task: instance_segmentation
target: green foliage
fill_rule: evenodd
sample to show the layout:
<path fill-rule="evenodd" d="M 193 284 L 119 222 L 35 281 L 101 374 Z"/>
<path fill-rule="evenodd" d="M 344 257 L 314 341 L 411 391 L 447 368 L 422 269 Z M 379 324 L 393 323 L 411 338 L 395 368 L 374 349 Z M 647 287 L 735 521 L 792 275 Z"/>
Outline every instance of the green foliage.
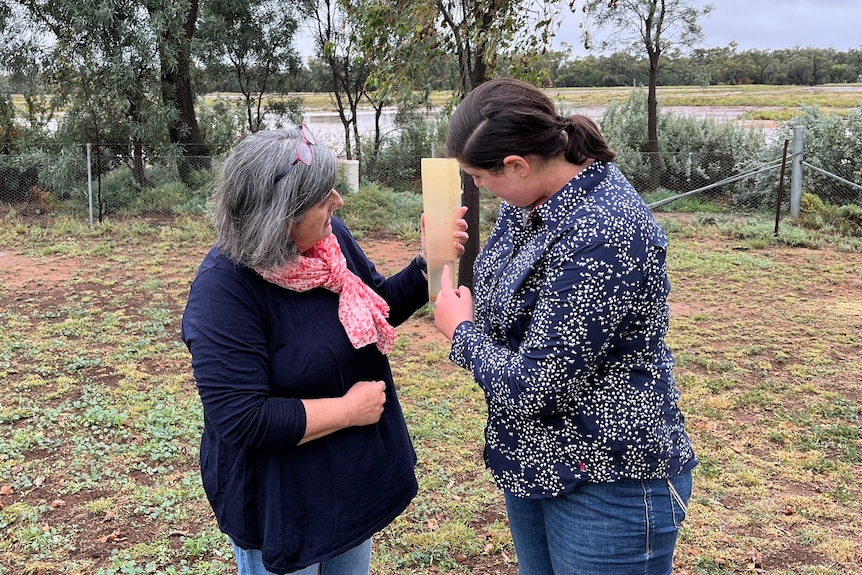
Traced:
<path fill-rule="evenodd" d="M 801 113 L 779 126 L 776 135 L 763 149 L 758 157 L 763 163 L 781 158 L 785 141 L 792 141 L 794 128 L 801 128 L 804 142 L 803 161 L 858 186 L 862 186 L 862 172 L 858 168 L 858 158 L 862 157 L 862 105 L 846 114 L 822 113 L 818 105 L 803 105 Z M 805 190 L 825 204 L 836 206 L 851 204 L 862 204 L 862 190 L 835 179 L 811 168 L 803 167 Z M 774 209 L 778 179 L 773 173 L 765 173 L 755 177 L 744 186 L 736 185 L 735 200 L 746 205 L 758 205 Z M 786 176 L 783 209 L 789 207 L 790 174 L 788 169 Z M 803 198 L 802 210 L 811 209 L 812 198 Z M 788 160 L 792 150 L 791 146 L 788 150 Z"/>
<path fill-rule="evenodd" d="M 39 185 L 50 192 L 56 199 L 63 200 L 74 198 L 86 198 L 87 188 L 87 175 L 86 156 L 79 147 L 64 146 L 58 150 L 39 150 L 21 158 L 21 162 L 37 166 Z"/>
<path fill-rule="evenodd" d="M 625 100 L 612 100 L 609 104 L 600 123 L 602 133 L 618 154 L 617 160 L 618 166 L 629 168 L 633 172 L 637 172 L 638 168 L 649 169 L 641 154 L 646 151 L 647 117 L 647 93 L 642 89 L 632 89 Z"/>
<path fill-rule="evenodd" d="M 248 134 L 247 126 L 244 118 L 245 110 L 237 100 L 218 96 L 212 104 L 203 102 L 199 109 L 198 122 L 204 139 L 208 144 L 213 155 L 225 155 L 240 140 Z"/>
<path fill-rule="evenodd" d="M 175 215 L 184 213 L 201 214 L 205 212 L 207 200 L 211 193 L 217 170 L 189 170 L 182 182 L 177 178 L 177 167 L 169 156 L 148 167 L 146 174 L 147 186 L 143 188 L 139 197 L 133 205 L 130 214 L 152 214 L 167 213 Z"/>
<path fill-rule="evenodd" d="M 857 230 L 862 229 L 862 206 L 850 204 L 849 205 L 839 206 L 836 211 L 838 216 L 845 219 L 857 228 Z M 858 233 L 854 235 L 862 235 Z"/>
<path fill-rule="evenodd" d="M 655 207 L 653 207 L 653 211 L 662 212 L 693 213 L 712 213 L 722 211 L 722 207 L 714 203 L 709 202 L 707 198 L 702 194 L 695 194 L 690 196 L 686 196 L 672 202 Z M 644 201 L 650 205 L 675 196 L 678 194 L 664 188 L 660 188 L 654 192 L 643 194 Z"/>
<path fill-rule="evenodd" d="M 3 184 L 0 190 L 0 201 L 11 202 L 19 202 L 26 201 L 30 189 L 38 183 L 38 164 L 29 156 L 14 156 L 0 155 L 0 180 Z"/>
<path fill-rule="evenodd" d="M 831 205 L 818 196 L 804 192 L 801 204 L 799 221 L 800 225 L 806 228 L 845 237 L 862 238 L 862 206 L 854 204 L 835 206 Z"/>
<path fill-rule="evenodd" d="M 827 206 L 823 199 L 816 195 L 806 192 L 804 192 L 801 199 L 800 208 L 801 213 L 806 214 L 812 214 L 823 213 L 827 211 Z"/>
<path fill-rule="evenodd" d="M 744 170 L 764 147 L 765 138 L 762 130 L 750 128 L 730 120 L 698 119 L 693 117 L 667 114 L 661 117 L 659 133 L 664 175 L 661 181 L 677 189 L 698 188 L 717 181 Z"/>
<path fill-rule="evenodd" d="M 584 36 L 585 45 L 592 47 L 593 41 L 589 32 L 591 23 L 614 33 L 598 47 L 605 49 L 612 45 L 636 49 L 642 53 L 653 50 L 657 53 L 664 52 L 671 52 L 673 47 L 684 48 L 691 47 L 702 41 L 704 36 L 698 20 L 709 15 L 713 8 L 713 5 L 701 5 L 690 0 L 666 0 L 658 3 L 658 0 L 610 2 L 602 0 L 587 0 L 582 4 L 586 22 Z"/>
<path fill-rule="evenodd" d="M 294 35 L 298 27 L 298 8 L 296 4 L 286 4 L 270 0 L 246 0 L 234 1 L 202 2 L 193 48 L 196 55 L 200 57 L 209 69 L 231 75 L 238 80 L 238 86 L 243 96 L 241 100 L 245 128 L 253 132 L 266 128 L 265 116 L 269 111 L 264 104 L 266 92 L 285 87 L 287 78 L 298 71 L 301 61 L 294 47 Z"/>
<path fill-rule="evenodd" d="M 196 177 L 201 183 L 200 187 L 191 189 L 181 182 L 175 180 L 159 185 L 139 189 L 127 170 L 123 168 L 111 173 L 103 186 L 103 196 L 108 213 L 120 213 L 126 216 L 136 216 L 150 214 L 205 214 L 212 176 L 212 172 L 200 171 Z"/>
<path fill-rule="evenodd" d="M 266 112 L 276 118 L 276 122 L 274 127 L 282 127 L 281 119 L 284 118 L 291 124 L 297 126 L 303 122 L 305 109 L 304 100 L 300 95 L 294 94 L 290 95 L 282 95 L 278 97 L 268 98 L 267 103 Z"/>
<path fill-rule="evenodd" d="M 765 86 L 783 86 L 792 85 L 805 87 L 808 94 L 803 101 L 818 99 L 834 102 L 846 96 L 851 96 L 851 107 L 857 105 L 850 92 L 841 95 L 835 91 L 819 93 L 810 91 L 810 86 L 825 84 L 839 84 L 858 83 L 862 74 L 862 64 L 855 49 L 844 52 L 831 49 L 793 47 L 788 49 L 766 50 L 752 49 L 740 51 L 734 45 L 678 51 L 664 49 L 657 79 L 659 86 L 733 86 L 737 89 L 757 85 L 759 92 Z M 556 54 L 550 66 L 554 87 L 607 87 L 641 85 L 648 85 L 649 57 L 639 46 L 637 51 L 628 50 L 620 36 L 610 36 L 613 42 L 608 53 L 574 58 L 570 53 Z M 800 104 L 800 100 L 773 99 L 769 105 L 795 107 Z M 762 112 L 766 118 L 787 120 L 787 117 L 769 115 L 777 112 Z M 729 100 L 744 97 L 739 91 L 726 94 Z M 731 105 L 741 105 L 738 101 Z"/>
<path fill-rule="evenodd" d="M 363 184 L 357 192 L 344 196 L 344 206 L 336 214 L 343 219 L 354 232 L 384 232 L 412 238 L 418 237 L 420 216 L 422 212 L 422 195 L 409 192 L 399 192 L 374 184 Z"/>
<path fill-rule="evenodd" d="M 793 127 L 802 127 L 805 142 L 804 161 L 810 164 L 856 184 L 862 187 L 862 172 L 859 168 L 859 158 L 862 158 L 862 104 L 845 115 L 840 115 L 833 112 L 821 112 L 818 105 L 802 106 L 802 112 L 783 126 L 783 133 L 787 134 Z M 848 198 L 862 199 L 862 191 L 839 185 L 836 181 L 821 173 L 812 170 L 806 177 L 806 187 L 826 202 L 835 205 L 844 204 Z"/>
<path fill-rule="evenodd" d="M 143 189 L 130 207 L 133 214 L 138 214 L 150 212 L 159 213 L 170 213 L 187 202 L 190 195 L 190 191 L 185 185 L 180 182 L 172 182 L 156 187 Z"/>
<path fill-rule="evenodd" d="M 697 189 L 722 180 L 733 174 L 743 173 L 752 165 L 752 159 L 762 155 L 766 143 L 762 131 L 742 126 L 735 122 L 681 116 L 663 112 L 659 109 L 658 126 L 659 148 L 661 152 L 661 168 L 660 181 L 664 189 L 649 197 L 650 203 L 678 193 Z M 622 171 L 638 190 L 649 190 L 650 171 L 647 138 L 647 95 L 644 89 L 633 89 L 625 102 L 612 101 L 601 122 L 602 132 L 618 154 L 616 162 Z M 751 185 L 743 183 L 710 190 L 701 194 L 697 201 L 704 205 L 727 207 L 737 202 L 736 191 Z M 693 198 L 689 197 L 685 205 L 694 210 Z M 678 201 L 667 205 L 672 209 L 678 209 Z"/>
<path fill-rule="evenodd" d="M 375 155 L 365 154 L 360 170 L 365 180 L 372 181 L 396 189 L 417 192 L 421 192 L 421 157 L 442 157 L 445 151 L 445 134 L 448 123 L 448 117 L 438 117 L 430 121 L 426 120 L 418 111 L 400 113 L 396 121 L 399 129 L 395 136 L 385 140 L 381 149 Z"/>
<path fill-rule="evenodd" d="M 117 213 L 133 206 L 138 198 L 141 190 L 130 169 L 124 166 L 114 170 L 106 174 L 101 177 L 101 196 L 104 206 L 104 213 Z M 98 191 L 94 189 L 94 197 Z"/>

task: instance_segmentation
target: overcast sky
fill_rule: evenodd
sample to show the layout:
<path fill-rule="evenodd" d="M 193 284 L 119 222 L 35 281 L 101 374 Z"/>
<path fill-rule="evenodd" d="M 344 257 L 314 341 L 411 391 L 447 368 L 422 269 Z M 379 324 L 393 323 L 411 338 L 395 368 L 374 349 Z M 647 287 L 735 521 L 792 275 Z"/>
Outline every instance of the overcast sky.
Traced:
<path fill-rule="evenodd" d="M 751 49 L 771 50 L 798 47 L 831 48 L 841 51 L 862 48 L 862 0 L 712 0 L 713 11 L 700 21 L 705 35 L 702 47 L 725 47 L 735 40 L 740 51 Z M 560 30 L 557 36 L 558 42 L 566 42 L 573 46 L 572 55 L 583 55 L 582 42 L 578 39 L 580 16 L 575 14 Z"/>
<path fill-rule="evenodd" d="M 750 49 L 771 50 L 799 47 L 832 48 L 841 51 L 852 49 L 862 49 L 862 0 L 714 0 L 700 4 L 712 3 L 714 10 L 700 21 L 705 35 L 702 48 L 727 47 L 733 41 L 737 42 L 739 52 Z M 579 37 L 581 16 L 579 12 L 567 17 L 557 34 L 555 45 L 557 49 L 562 48 L 562 42 L 572 46 L 572 56 L 579 57 L 587 54 Z M 312 55 L 312 45 L 307 36 L 302 33 L 298 39 L 298 47 L 304 59 Z M 600 31 L 593 30 L 594 36 L 601 37 Z"/>

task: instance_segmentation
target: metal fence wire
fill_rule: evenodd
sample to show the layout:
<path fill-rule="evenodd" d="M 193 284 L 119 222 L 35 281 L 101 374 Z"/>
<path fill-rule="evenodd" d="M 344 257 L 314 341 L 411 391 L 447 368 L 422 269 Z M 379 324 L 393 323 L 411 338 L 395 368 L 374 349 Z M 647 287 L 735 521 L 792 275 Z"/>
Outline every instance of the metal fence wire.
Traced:
<path fill-rule="evenodd" d="M 204 214 L 214 179 L 222 161 L 221 157 L 201 157 L 165 156 L 143 158 L 117 152 L 115 147 L 110 154 L 81 151 L 76 154 L 44 154 L 0 155 L 0 217 L 27 217 L 60 214 L 97 221 L 143 216 L 150 221 L 166 224 L 180 214 Z M 747 166 L 735 165 L 732 153 L 717 152 L 662 154 L 659 173 L 651 172 L 649 154 L 629 155 L 617 159 L 621 169 L 655 211 L 724 212 L 739 214 L 776 213 L 779 191 L 783 191 L 780 212 L 792 214 L 790 192 L 793 174 L 790 156 Z M 345 161 L 335 188 L 347 193 L 371 184 L 400 193 L 421 193 L 421 156 L 389 154 L 361 162 Z M 800 160 L 802 190 L 833 206 L 862 205 L 862 186 L 852 178 L 861 179 L 857 173 L 834 174 Z"/>

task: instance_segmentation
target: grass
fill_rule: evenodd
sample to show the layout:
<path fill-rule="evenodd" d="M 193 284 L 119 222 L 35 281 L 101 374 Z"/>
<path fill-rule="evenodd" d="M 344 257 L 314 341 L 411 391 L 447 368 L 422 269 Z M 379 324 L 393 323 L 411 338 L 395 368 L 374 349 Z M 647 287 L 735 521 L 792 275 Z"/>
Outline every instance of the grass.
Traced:
<path fill-rule="evenodd" d="M 861 99 L 858 84 L 822 85 L 813 87 L 803 86 L 756 85 L 755 84 L 728 86 L 661 86 L 656 89 L 659 102 L 662 106 L 703 106 L 720 107 L 737 106 L 769 108 L 782 107 L 798 107 L 803 104 L 816 104 L 825 108 L 851 108 L 859 106 Z M 566 88 L 550 89 L 546 92 L 556 101 L 566 101 L 584 107 L 606 104 L 611 100 L 625 100 L 632 87 L 620 87 L 618 88 Z"/>
<path fill-rule="evenodd" d="M 110 222 L 93 227 L 62 218 L 43 228 L 6 217 L 0 221 L 0 531 L 0 575 L 38 574 L 107 575 L 161 573 L 194 575 L 236 573 L 230 548 L 216 527 L 200 485 L 197 456 L 202 414 L 178 328 L 190 280 L 213 238 L 206 224 L 191 217 L 157 229 L 138 222 Z M 695 490 L 677 551 L 676 574 L 709 575 L 738 573 L 847 575 L 862 572 L 862 339 L 862 252 L 854 242 L 785 223 L 776 239 L 769 221 L 739 221 L 723 215 L 657 215 L 669 232 L 672 317 L 668 342 L 675 351 L 682 404 L 701 464 L 695 471 Z M 502 500 L 481 460 L 485 401 L 467 373 L 453 368 L 427 309 L 402 327 L 391 362 L 418 456 L 420 493 L 408 509 L 375 539 L 374 574 L 517 573 Z M 395 271 L 415 254 L 419 242 L 413 226 L 388 220 L 380 224 L 403 235 L 391 241 L 366 224 L 361 242 L 385 273 Z"/>
<path fill-rule="evenodd" d="M 658 86 L 657 91 L 660 106 L 749 107 L 746 117 L 752 119 L 786 120 L 798 113 L 802 105 L 817 105 L 823 110 L 842 112 L 859 106 L 862 102 L 862 94 L 859 83 L 812 86 L 745 85 L 727 86 Z M 633 87 L 616 87 L 612 88 L 548 88 L 545 92 L 561 106 L 586 107 L 606 106 L 613 101 L 626 101 Z M 307 92 L 295 94 L 302 98 L 305 107 L 311 110 L 334 109 L 330 94 Z M 443 107 L 454 95 L 446 91 L 434 91 L 430 97 L 432 106 Z M 213 101 L 217 96 L 228 97 L 232 95 L 223 93 L 206 95 L 206 101 Z"/>

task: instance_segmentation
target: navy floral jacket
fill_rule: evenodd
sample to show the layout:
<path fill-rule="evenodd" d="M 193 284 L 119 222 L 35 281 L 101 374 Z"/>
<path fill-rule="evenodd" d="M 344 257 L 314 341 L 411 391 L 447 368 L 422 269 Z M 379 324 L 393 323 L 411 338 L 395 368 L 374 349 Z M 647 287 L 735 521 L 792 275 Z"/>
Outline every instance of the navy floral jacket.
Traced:
<path fill-rule="evenodd" d="M 476 262 L 474 272 L 475 323 L 462 322 L 455 331 L 450 354 L 451 361 L 470 370 L 485 394 L 489 412 L 486 433 L 485 458 L 498 486 L 520 497 L 548 497 L 569 491 L 585 482 L 609 482 L 622 479 L 651 479 L 671 477 L 697 465 L 678 404 L 679 394 L 673 379 L 673 357 L 665 342 L 669 319 L 666 236 L 639 195 L 613 163 L 594 162 L 552 197 L 530 212 L 503 202 L 496 226 Z"/>

